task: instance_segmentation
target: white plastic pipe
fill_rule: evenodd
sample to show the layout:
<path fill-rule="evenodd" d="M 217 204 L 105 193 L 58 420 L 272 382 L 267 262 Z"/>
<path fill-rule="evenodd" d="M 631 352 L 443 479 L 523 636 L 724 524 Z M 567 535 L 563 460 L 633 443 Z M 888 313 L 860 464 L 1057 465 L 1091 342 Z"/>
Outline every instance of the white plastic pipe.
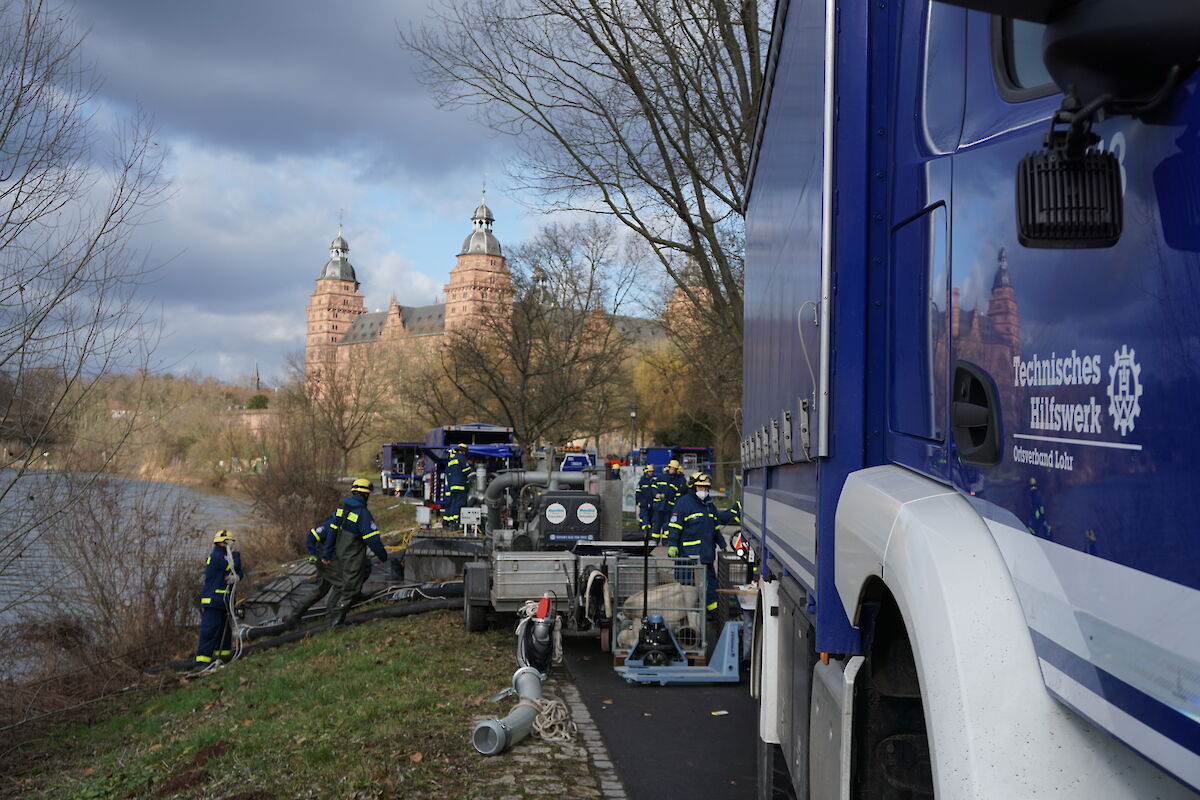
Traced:
<path fill-rule="evenodd" d="M 538 712 L 536 706 L 532 701 L 542 697 L 542 674 L 532 667 L 522 667 L 515 672 L 513 678 L 513 689 L 519 698 L 519 702 L 505 718 L 487 720 L 478 724 L 472 734 L 472 742 L 478 752 L 484 755 L 498 755 L 525 738 L 529 733 Z"/>

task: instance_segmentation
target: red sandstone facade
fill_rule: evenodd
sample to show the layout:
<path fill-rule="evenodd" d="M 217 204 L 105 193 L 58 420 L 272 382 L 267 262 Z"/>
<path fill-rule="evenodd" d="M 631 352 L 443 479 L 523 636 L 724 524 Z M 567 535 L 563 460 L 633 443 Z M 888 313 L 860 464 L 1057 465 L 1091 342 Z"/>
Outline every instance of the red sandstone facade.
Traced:
<path fill-rule="evenodd" d="M 492 232 L 493 215 L 487 205 L 480 203 L 472 217 L 473 229 L 466 239 L 444 288 L 446 301 L 442 304 L 423 306 L 402 306 L 393 294 L 387 311 L 368 312 L 353 268 L 348 259 L 349 245 L 340 234 L 331 244 L 329 260 L 318 278 L 307 309 L 306 376 L 310 379 L 337 366 L 349 364 L 359 353 L 389 343 L 410 342 L 415 346 L 426 346 L 440 341 L 445 332 L 468 329 L 477 325 L 489 310 L 510 308 L 514 293 L 511 277 L 499 243 Z"/>

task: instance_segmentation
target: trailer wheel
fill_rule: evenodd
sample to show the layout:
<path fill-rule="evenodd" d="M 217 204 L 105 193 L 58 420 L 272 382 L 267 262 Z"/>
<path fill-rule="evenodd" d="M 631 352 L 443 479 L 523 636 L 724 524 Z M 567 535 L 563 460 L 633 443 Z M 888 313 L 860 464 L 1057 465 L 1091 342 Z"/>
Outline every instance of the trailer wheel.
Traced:
<path fill-rule="evenodd" d="M 600 629 L 600 648 L 602 652 L 611 652 L 611 626 L 607 626 Z"/>
<path fill-rule="evenodd" d="M 487 629 L 487 607 L 480 605 L 475 605 L 469 602 L 463 602 L 465 628 L 469 632 L 481 632 Z"/>
<path fill-rule="evenodd" d="M 756 735 L 757 749 L 757 800 L 797 800 L 797 798 L 781 745 L 765 743 Z"/>

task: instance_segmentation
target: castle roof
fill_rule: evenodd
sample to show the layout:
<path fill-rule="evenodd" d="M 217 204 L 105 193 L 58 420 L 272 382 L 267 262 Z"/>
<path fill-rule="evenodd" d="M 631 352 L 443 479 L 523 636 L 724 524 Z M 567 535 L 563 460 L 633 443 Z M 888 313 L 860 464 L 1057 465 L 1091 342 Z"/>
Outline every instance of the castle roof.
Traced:
<path fill-rule="evenodd" d="M 993 290 L 1005 287 L 1012 287 L 1011 278 L 1008 268 L 1006 249 L 1002 247 L 999 251 L 998 258 L 998 264 L 993 283 Z"/>
<path fill-rule="evenodd" d="M 444 303 L 417 307 L 397 306 L 400 316 L 405 328 L 405 334 L 409 336 L 434 335 L 444 333 Z M 387 323 L 388 311 L 378 311 L 362 314 L 352 323 L 338 343 L 339 345 L 356 344 L 378 341 Z"/>
<path fill-rule="evenodd" d="M 444 332 L 444 318 L 445 304 L 438 304 L 418 307 L 399 306 L 400 312 L 406 331 L 410 335 L 420 335 L 439 334 Z"/>
<path fill-rule="evenodd" d="M 494 217 L 486 203 L 481 201 L 473 213 L 472 220 L 474 230 L 464 241 L 463 246 L 459 255 L 478 254 L 497 256 L 502 256 L 501 246 L 491 230 Z"/>
<path fill-rule="evenodd" d="M 343 345 L 369 342 L 378 340 L 386 321 L 387 313 L 380 311 L 364 313 L 357 317 L 345 333 L 338 343 Z"/>
<path fill-rule="evenodd" d="M 330 257 L 317 280 L 331 279 L 357 282 L 355 271 L 348 259 L 349 247 L 348 243 L 340 233 L 330 244 Z"/>

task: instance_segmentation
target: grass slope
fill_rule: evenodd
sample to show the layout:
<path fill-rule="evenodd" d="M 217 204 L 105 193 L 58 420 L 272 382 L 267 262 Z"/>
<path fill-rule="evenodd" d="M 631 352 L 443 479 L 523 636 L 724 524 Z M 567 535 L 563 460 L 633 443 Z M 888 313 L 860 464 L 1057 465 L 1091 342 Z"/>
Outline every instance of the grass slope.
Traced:
<path fill-rule="evenodd" d="M 506 713 L 513 701 L 491 704 L 485 698 L 508 685 L 514 668 L 512 635 L 501 630 L 478 636 L 464 632 L 458 612 L 427 616 L 371 622 L 250 656 L 210 675 L 148 698 L 134 695 L 110 702 L 93 724 L 64 726 L 28 746 L 5 768 L 5 795 L 26 798 L 235 798 L 242 800 L 378 797 L 463 798 L 490 770 L 468 741 L 474 717 Z"/>

